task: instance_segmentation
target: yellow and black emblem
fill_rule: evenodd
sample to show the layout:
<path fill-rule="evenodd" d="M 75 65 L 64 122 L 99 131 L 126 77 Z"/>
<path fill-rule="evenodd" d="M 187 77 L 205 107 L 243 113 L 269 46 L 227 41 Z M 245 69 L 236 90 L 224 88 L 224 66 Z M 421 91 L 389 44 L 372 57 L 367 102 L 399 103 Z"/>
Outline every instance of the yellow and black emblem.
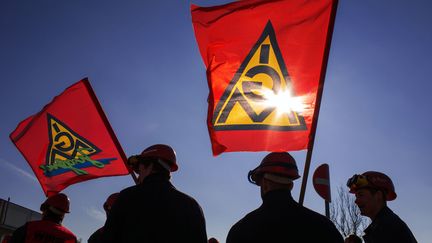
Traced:
<path fill-rule="evenodd" d="M 214 111 L 212 122 L 215 130 L 283 130 L 287 131 L 298 130 L 307 130 L 304 118 L 301 114 L 301 101 L 295 95 L 292 88 L 290 77 L 278 45 L 273 27 L 270 20 L 258 40 L 242 63 L 235 75 L 225 90 Z"/>
<path fill-rule="evenodd" d="M 99 152 L 101 150 L 84 138 L 82 137 L 53 116 L 48 113 L 48 120 L 50 140 L 49 147 L 47 155 L 47 164 L 54 164 L 56 160 L 68 160 L 75 159 L 79 153 L 90 156 Z"/>
<path fill-rule="evenodd" d="M 49 144 L 46 156 L 46 163 L 39 166 L 44 172 L 46 176 L 53 176 L 72 171 L 79 175 L 89 174 L 83 169 L 91 166 L 102 168 L 110 161 L 116 159 L 113 158 L 94 160 L 89 157 L 102 151 L 100 149 L 89 141 L 78 134 L 71 129 L 65 124 L 50 114 L 47 114 L 49 135 Z"/>

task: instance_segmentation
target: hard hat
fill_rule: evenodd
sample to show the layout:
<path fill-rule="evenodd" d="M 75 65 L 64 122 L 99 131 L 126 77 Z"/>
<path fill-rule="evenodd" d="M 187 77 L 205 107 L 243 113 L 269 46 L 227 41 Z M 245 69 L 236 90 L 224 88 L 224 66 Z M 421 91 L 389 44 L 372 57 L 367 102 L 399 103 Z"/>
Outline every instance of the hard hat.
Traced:
<path fill-rule="evenodd" d="M 358 189 L 365 188 L 370 188 L 380 190 L 384 192 L 387 201 L 391 201 L 396 199 L 397 195 L 395 191 L 394 185 L 392 181 L 388 176 L 383 173 L 374 171 L 368 171 L 360 175 L 356 174 L 347 180 L 347 185 L 350 189 L 350 193 L 355 193 Z"/>
<path fill-rule="evenodd" d="M 68 213 L 70 212 L 70 201 L 68 197 L 64 194 L 62 193 L 58 193 L 47 198 L 43 204 L 42 202 L 40 209 L 42 211 L 46 211 L 44 210 L 49 209 L 55 213 L 59 214 Z"/>
<path fill-rule="evenodd" d="M 103 205 L 104 210 L 108 212 L 109 210 L 110 212 L 111 208 L 117 199 L 120 193 L 114 193 L 110 195 L 107 199 Z"/>
<path fill-rule="evenodd" d="M 208 239 L 208 243 L 219 243 L 219 242 L 216 238 L 212 237 L 213 238 Z"/>
<path fill-rule="evenodd" d="M 285 152 L 273 152 L 265 156 L 260 165 L 253 170 L 249 171 L 248 176 L 248 181 L 254 184 L 259 184 L 259 180 L 263 177 L 263 175 L 268 173 L 274 175 L 275 175 L 279 178 L 287 178 L 290 180 L 294 180 L 300 177 L 296 164 L 295 160 L 289 153 Z"/>
<path fill-rule="evenodd" d="M 140 155 L 135 155 L 128 158 L 128 164 L 133 168 L 135 172 L 137 172 L 139 164 L 156 160 L 160 164 L 169 171 L 173 172 L 178 170 L 178 166 L 176 162 L 176 154 L 174 150 L 170 146 L 163 144 L 157 144 L 149 147 L 144 150 Z"/>

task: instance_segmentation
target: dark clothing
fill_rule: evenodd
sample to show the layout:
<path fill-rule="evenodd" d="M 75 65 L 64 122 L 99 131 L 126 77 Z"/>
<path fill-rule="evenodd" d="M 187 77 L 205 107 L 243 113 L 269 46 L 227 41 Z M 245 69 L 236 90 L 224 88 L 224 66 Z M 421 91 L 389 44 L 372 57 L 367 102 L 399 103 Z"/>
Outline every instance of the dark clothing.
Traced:
<path fill-rule="evenodd" d="M 88 243 L 99 243 L 103 242 L 102 239 L 104 228 L 105 227 L 102 227 L 100 228 L 91 235 L 88 240 Z"/>
<path fill-rule="evenodd" d="M 263 197 L 263 204 L 257 209 L 248 214 L 230 229 L 226 243 L 269 243 L 292 242 L 298 243 L 303 242 L 314 243 L 318 242 L 323 243 L 343 243 L 342 237 L 332 222 L 322 215 L 303 207 L 293 200 L 290 190 L 277 190 L 266 193 Z"/>
<path fill-rule="evenodd" d="M 133 243 L 137 242 L 156 243 L 171 243 L 176 242 L 199 243 L 207 243 L 207 239 L 204 216 L 200 206 L 194 199 L 179 191 L 170 183 L 168 178 L 162 175 L 153 174 L 145 178 L 142 184 L 133 186 L 121 191 L 117 200 L 112 207 L 104 228 L 103 242 L 110 243 L 108 242 L 117 243 L 122 242 Z"/>
<path fill-rule="evenodd" d="M 11 235 L 5 235 L 3 238 L 2 243 L 10 243 Z"/>
<path fill-rule="evenodd" d="M 25 242 L 26 232 L 27 225 L 26 224 L 18 228 L 14 231 L 10 240 L 10 243 L 23 243 Z"/>
<path fill-rule="evenodd" d="M 38 221 L 34 221 L 28 222 L 24 225 L 17 229 L 13 234 L 10 242 L 13 243 L 73 243 L 77 242 L 76 236 L 70 231 L 66 228 L 59 224 L 46 220 L 40 220 Z"/>
<path fill-rule="evenodd" d="M 366 243 L 391 243 L 395 242 L 402 243 L 417 243 L 417 241 L 412 233 L 408 227 L 392 210 L 385 206 L 377 215 L 370 225 L 364 230 L 365 234 L 363 238 Z"/>

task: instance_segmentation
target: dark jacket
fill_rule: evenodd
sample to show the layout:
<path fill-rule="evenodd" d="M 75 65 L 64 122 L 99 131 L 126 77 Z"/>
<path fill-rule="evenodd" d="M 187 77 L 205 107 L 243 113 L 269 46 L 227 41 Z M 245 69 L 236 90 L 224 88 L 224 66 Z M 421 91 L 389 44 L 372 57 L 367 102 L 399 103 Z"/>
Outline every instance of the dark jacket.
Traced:
<path fill-rule="evenodd" d="M 76 243 L 77 241 L 76 237 L 73 233 L 63 226 L 48 220 L 40 220 L 28 222 L 24 225 L 15 230 L 12 236 L 10 243 L 65 243 Z"/>
<path fill-rule="evenodd" d="M 103 242 L 102 239 L 103 235 L 104 227 L 102 227 L 100 228 L 91 235 L 88 240 L 88 243 L 99 243 Z"/>
<path fill-rule="evenodd" d="M 204 216 L 200 206 L 194 199 L 183 193 L 175 189 L 166 176 L 154 174 L 145 178 L 143 183 L 128 188 L 120 192 L 119 196 L 112 208 L 104 227 L 103 242 L 110 242 L 117 243 L 121 242 L 128 243 L 142 242 L 151 243 L 155 242 L 162 243 L 184 242 L 193 243 L 207 243 L 207 239 Z"/>
<path fill-rule="evenodd" d="M 406 224 L 390 209 L 386 206 L 380 211 L 372 222 L 365 230 L 365 234 L 363 237 L 366 243 L 391 243 L 395 242 L 400 243 L 417 243 L 417 241 L 412 233 Z"/>
<path fill-rule="evenodd" d="M 263 204 L 257 209 L 248 214 L 233 226 L 229 232 L 226 243 L 270 243 L 293 242 L 297 243 L 301 242 L 320 243 L 342 243 L 344 240 L 332 222 L 322 215 L 303 207 L 293 200 L 290 190 L 275 190 L 265 194 L 263 198 Z"/>

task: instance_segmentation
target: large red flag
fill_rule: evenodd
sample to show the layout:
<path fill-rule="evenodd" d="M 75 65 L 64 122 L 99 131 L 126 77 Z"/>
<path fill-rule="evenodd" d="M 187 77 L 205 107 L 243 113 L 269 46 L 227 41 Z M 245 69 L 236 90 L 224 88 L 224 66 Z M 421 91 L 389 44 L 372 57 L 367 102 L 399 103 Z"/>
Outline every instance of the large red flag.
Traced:
<path fill-rule="evenodd" d="M 310 140 L 311 126 L 317 102 L 317 93 L 319 86 L 323 84 L 332 27 L 337 0 L 250 0 L 236 2 L 220 6 L 208 7 L 191 6 L 192 20 L 199 49 L 207 69 L 207 75 L 209 90 L 208 126 L 214 155 L 232 151 L 289 151 L 306 149 Z"/>
<path fill-rule="evenodd" d="M 125 165 L 126 157 L 87 79 L 83 79 L 69 87 L 62 93 L 56 97 L 38 113 L 22 121 L 10 135 L 12 141 L 28 162 L 39 181 L 45 194 L 49 195 L 58 192 L 72 184 L 104 176 L 124 175 L 130 173 Z"/>

